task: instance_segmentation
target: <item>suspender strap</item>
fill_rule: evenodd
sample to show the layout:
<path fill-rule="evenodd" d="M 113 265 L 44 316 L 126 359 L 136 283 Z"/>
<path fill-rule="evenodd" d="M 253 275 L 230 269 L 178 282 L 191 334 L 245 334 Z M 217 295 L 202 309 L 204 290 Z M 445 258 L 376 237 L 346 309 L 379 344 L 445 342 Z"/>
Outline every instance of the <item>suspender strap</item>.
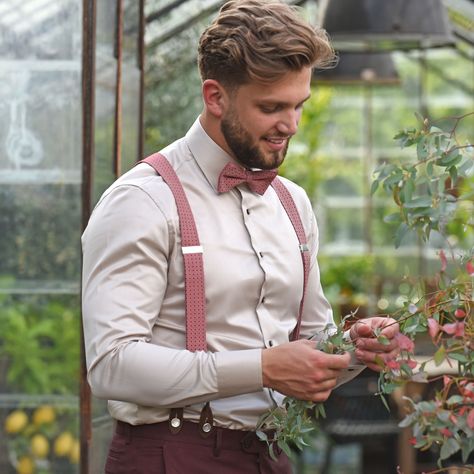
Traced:
<path fill-rule="evenodd" d="M 185 284 L 186 348 L 191 351 L 207 351 L 206 336 L 206 317 L 205 290 L 202 249 L 193 215 L 183 188 L 175 172 L 169 162 L 163 155 L 156 153 L 140 161 L 151 165 L 168 185 L 174 196 L 178 213 L 184 264 Z"/>
<path fill-rule="evenodd" d="M 299 241 L 303 265 L 304 274 L 302 298 L 301 298 L 297 323 L 291 335 L 291 340 L 295 340 L 299 339 L 300 328 L 309 274 L 310 262 L 310 256 L 307 244 L 306 236 L 302 222 L 294 201 L 290 193 L 286 187 L 277 176 L 272 182 L 272 186 L 277 194 L 293 226 Z"/>

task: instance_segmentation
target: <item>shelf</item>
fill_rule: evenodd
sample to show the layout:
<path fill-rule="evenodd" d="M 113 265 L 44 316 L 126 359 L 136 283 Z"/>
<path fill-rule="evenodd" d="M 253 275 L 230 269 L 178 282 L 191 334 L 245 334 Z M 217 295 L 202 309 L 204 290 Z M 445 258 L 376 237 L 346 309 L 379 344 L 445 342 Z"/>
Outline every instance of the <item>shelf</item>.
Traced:
<path fill-rule="evenodd" d="M 81 59 L 76 60 L 0 60 L 0 70 L 8 72 L 21 70 L 32 71 L 49 71 L 54 72 L 67 71 L 71 71 L 79 73 L 81 72 Z"/>
<path fill-rule="evenodd" d="M 81 170 L 71 170 L 51 169 L 49 170 L 0 170 L 0 184 L 36 184 L 40 185 L 45 184 L 82 184 Z"/>
<path fill-rule="evenodd" d="M 0 281 L 0 294 L 33 295 L 31 294 L 40 295 L 51 295 L 55 294 L 66 295 L 78 295 L 80 291 L 80 286 L 79 281 L 49 280 L 51 281 L 27 280 L 17 280 L 6 283 Z"/>
<path fill-rule="evenodd" d="M 62 408 L 78 410 L 79 406 L 79 400 L 78 396 L 72 395 L 31 395 L 20 393 L 16 393 L 14 394 L 0 394 L 0 409 L 21 407 L 22 408 L 35 408 L 41 405 L 50 405 L 56 408 Z"/>

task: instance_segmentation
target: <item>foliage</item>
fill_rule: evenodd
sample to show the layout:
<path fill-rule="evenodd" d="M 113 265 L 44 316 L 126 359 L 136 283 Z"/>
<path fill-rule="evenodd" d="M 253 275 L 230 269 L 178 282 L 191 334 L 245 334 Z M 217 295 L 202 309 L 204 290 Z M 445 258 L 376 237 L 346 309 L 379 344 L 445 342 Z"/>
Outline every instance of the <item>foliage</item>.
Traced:
<path fill-rule="evenodd" d="M 428 243 L 433 232 L 445 238 L 445 246 L 449 251 L 447 256 L 443 249 L 439 249 L 440 269 L 436 277 L 427 282 L 413 282 L 412 294 L 402 309 L 395 315 L 407 340 L 397 360 L 378 361 L 384 370 L 381 374 L 379 384 L 381 392 L 387 394 L 408 381 L 428 382 L 429 378 L 428 364 L 433 363 L 437 368 L 445 362 L 454 374 L 443 376 L 443 388 L 436 392 L 433 400 L 417 402 L 407 398 L 412 412 L 402 421 L 401 426 L 412 426 L 413 432 L 412 444 L 423 451 L 439 444 L 439 464 L 460 450 L 463 462 L 468 462 L 469 455 L 474 451 L 474 322 L 474 297 L 473 288 L 474 266 L 474 248 L 464 251 L 452 248 L 448 236 L 448 230 L 459 226 L 466 231 L 474 226 L 474 191 L 470 184 L 474 167 L 474 150 L 471 144 L 457 142 L 456 131 L 459 122 L 472 114 L 453 118 L 453 125 L 448 132 L 436 127 L 426 119 L 419 118 L 421 128 L 404 130 L 395 136 L 402 147 L 416 147 L 416 159 L 414 163 L 381 165 L 375 172 L 373 193 L 381 184 L 386 193 L 390 193 L 399 210 L 386 219 L 399 225 L 394 239 L 397 247 L 408 232 L 415 232 L 423 242 Z M 419 363 L 413 355 L 415 341 L 419 333 L 428 333 L 435 349 L 431 358 Z M 467 207 L 471 212 L 463 212 Z"/>
<path fill-rule="evenodd" d="M 44 300 L 35 297 L 22 301 L 6 298 L 0 302 L 0 356 L 7 360 L 8 368 L 6 381 L 9 392 L 36 394 L 73 394 L 77 392 L 79 377 L 79 363 L 80 339 L 78 305 L 77 298 L 68 302 L 57 297 L 53 300 Z"/>
<path fill-rule="evenodd" d="M 420 118 L 421 128 L 401 131 L 396 137 L 402 147 L 416 147 L 415 163 L 383 164 L 376 169 L 372 193 L 380 187 L 391 194 L 398 210 L 386 220 L 397 223 L 398 229 L 395 235 L 395 245 L 399 246 L 403 237 L 410 232 L 415 232 L 423 242 L 428 243 L 433 233 L 444 236 L 449 253 L 449 260 L 443 248 L 439 250 L 440 270 L 436 277 L 428 281 L 413 281 L 411 292 L 402 308 L 390 316 L 397 319 L 401 333 L 397 336 L 400 352 L 395 359 L 380 358 L 379 394 L 383 397 L 409 381 L 424 383 L 430 381 L 428 367 L 430 363 L 438 367 L 445 363 L 452 373 L 440 376 L 443 381 L 443 388 L 436 392 L 433 400 L 415 401 L 407 398 L 411 410 L 399 426 L 413 428 L 412 445 L 423 450 L 439 446 L 438 465 L 460 451 L 464 463 L 468 463 L 474 449 L 474 299 L 473 287 L 474 267 L 474 248 L 464 251 L 450 247 L 447 231 L 454 223 L 466 230 L 473 227 L 474 213 L 459 212 L 459 209 L 473 209 L 474 197 L 473 187 L 464 185 L 470 182 L 474 168 L 474 148 L 468 143 L 457 143 L 456 127 L 466 116 L 454 117 L 454 126 L 447 132 Z M 283 406 L 275 408 L 263 417 L 258 426 L 260 438 L 267 442 L 272 453 L 275 444 L 287 453 L 292 445 L 301 449 L 306 444 L 305 437 L 308 432 L 317 429 L 309 412 L 316 407 L 318 416 L 324 414 L 324 408 L 308 402 L 299 402 L 287 397 Z M 347 317 L 343 319 L 334 334 L 330 335 L 326 346 L 320 348 L 331 353 L 352 349 L 352 344 L 345 342 L 342 336 Z M 420 334 L 428 335 L 435 349 L 431 357 L 421 362 L 414 356 L 416 340 Z M 373 334 L 382 345 L 389 343 L 379 331 Z M 270 438 L 264 431 L 271 428 L 276 431 Z"/>
<path fill-rule="evenodd" d="M 420 129 L 415 128 L 402 131 L 395 136 L 402 148 L 416 146 L 417 162 L 404 164 L 384 163 L 375 170 L 375 177 L 372 187 L 372 194 L 376 191 L 381 183 L 386 193 L 390 193 L 398 207 L 398 211 L 386 217 L 384 221 L 399 224 L 395 236 L 395 246 L 398 247 L 406 234 L 411 231 L 416 231 L 425 242 L 429 240 L 432 230 L 444 235 L 447 223 L 458 218 L 456 213 L 462 181 L 469 178 L 469 172 L 473 167 L 472 158 L 462 152 L 473 148 L 470 144 L 457 144 L 455 130 L 462 117 L 458 117 L 452 131 L 446 132 L 432 125 L 428 120 L 419 118 L 421 125 Z M 470 190 L 463 196 L 463 200 L 473 200 L 474 190 Z M 473 225 L 472 217 L 465 225 Z"/>
<path fill-rule="evenodd" d="M 80 186 L 65 184 L 48 184 L 37 186 L 6 185 L 0 186 L 0 233 L 2 240 L 0 247 L 0 278 L 12 276 L 22 280 L 55 280 L 76 281 L 80 270 L 80 243 L 79 238 L 81 209 Z"/>
<path fill-rule="evenodd" d="M 69 408 L 61 408 L 46 404 L 42 404 L 34 409 L 22 408 L 17 408 L 9 413 L 5 420 L 3 428 L 3 436 L 6 442 L 10 461 L 18 473 L 28 473 L 49 474 L 57 472 L 70 473 L 77 472 L 80 454 L 80 446 L 79 441 L 73 433 L 77 433 L 77 413 Z"/>
<path fill-rule="evenodd" d="M 274 408 L 263 415 L 257 424 L 256 433 L 259 439 L 267 443 L 271 457 L 276 459 L 275 450 L 277 447 L 291 457 L 293 448 L 301 450 L 308 445 L 308 436 L 319 430 L 316 420 L 325 417 L 324 404 L 301 400 L 290 397 L 285 397 L 281 405 Z M 327 353 L 336 354 L 354 350 L 354 344 L 344 338 L 343 324 L 337 328 L 332 325 L 328 325 L 323 332 L 321 339 L 315 345 L 317 349 Z"/>

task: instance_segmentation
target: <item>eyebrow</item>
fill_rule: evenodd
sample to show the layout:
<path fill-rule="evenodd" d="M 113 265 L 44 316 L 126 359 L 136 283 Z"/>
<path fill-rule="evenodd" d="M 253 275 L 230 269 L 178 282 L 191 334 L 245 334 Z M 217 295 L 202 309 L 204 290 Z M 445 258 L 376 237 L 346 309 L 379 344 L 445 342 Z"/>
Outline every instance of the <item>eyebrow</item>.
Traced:
<path fill-rule="evenodd" d="M 275 100 L 267 99 L 262 99 L 255 102 L 259 105 L 276 105 L 286 107 L 291 105 L 291 104 L 287 102 L 283 102 Z M 302 105 L 311 97 L 311 93 L 310 92 L 303 100 L 296 105 L 298 106 Z"/>

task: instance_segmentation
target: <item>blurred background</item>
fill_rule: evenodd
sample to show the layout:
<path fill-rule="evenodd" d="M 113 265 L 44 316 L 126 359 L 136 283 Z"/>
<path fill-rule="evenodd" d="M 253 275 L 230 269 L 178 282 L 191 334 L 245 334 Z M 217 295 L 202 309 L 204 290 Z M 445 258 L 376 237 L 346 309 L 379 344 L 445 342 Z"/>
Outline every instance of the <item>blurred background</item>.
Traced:
<path fill-rule="evenodd" d="M 224 2 L 210 0 L 0 0 L 0 473 L 101 473 L 113 426 L 104 402 L 91 398 L 84 376 L 80 327 L 80 236 L 96 200 L 115 178 L 132 167 L 136 161 L 184 135 L 202 108 L 195 50 L 199 35 Z M 401 150 L 393 138 L 398 130 L 417 126 L 416 113 L 455 129 L 459 140 L 473 139 L 474 115 L 457 122 L 456 118 L 474 111 L 474 1 L 468 0 L 308 0 L 295 2 L 309 22 L 327 28 L 340 59 L 336 68 L 313 73 L 313 95 L 306 105 L 299 132 L 293 140 L 281 172 L 304 187 L 313 201 L 321 232 L 320 261 L 324 288 L 338 319 L 354 310 L 360 315 L 393 312 L 407 301 L 411 286 L 406 276 L 428 279 L 438 266 L 442 241 L 435 233 L 427 246 L 410 236 L 394 251 L 392 226 L 382 221 L 391 211 L 391 201 L 370 194 L 372 171 L 379 163 L 407 159 L 412 151 Z M 435 467 L 435 457 L 414 452 L 407 441 L 409 435 L 398 426 L 397 400 L 389 414 L 375 395 L 378 379 L 370 372 L 335 393 L 328 404 L 328 415 L 322 435 L 314 438 L 314 445 L 294 460 L 297 473 L 396 473 L 399 464 L 404 474 L 411 474 Z M 473 235 L 463 228 L 451 228 L 450 243 L 463 248 L 473 244 Z"/>

